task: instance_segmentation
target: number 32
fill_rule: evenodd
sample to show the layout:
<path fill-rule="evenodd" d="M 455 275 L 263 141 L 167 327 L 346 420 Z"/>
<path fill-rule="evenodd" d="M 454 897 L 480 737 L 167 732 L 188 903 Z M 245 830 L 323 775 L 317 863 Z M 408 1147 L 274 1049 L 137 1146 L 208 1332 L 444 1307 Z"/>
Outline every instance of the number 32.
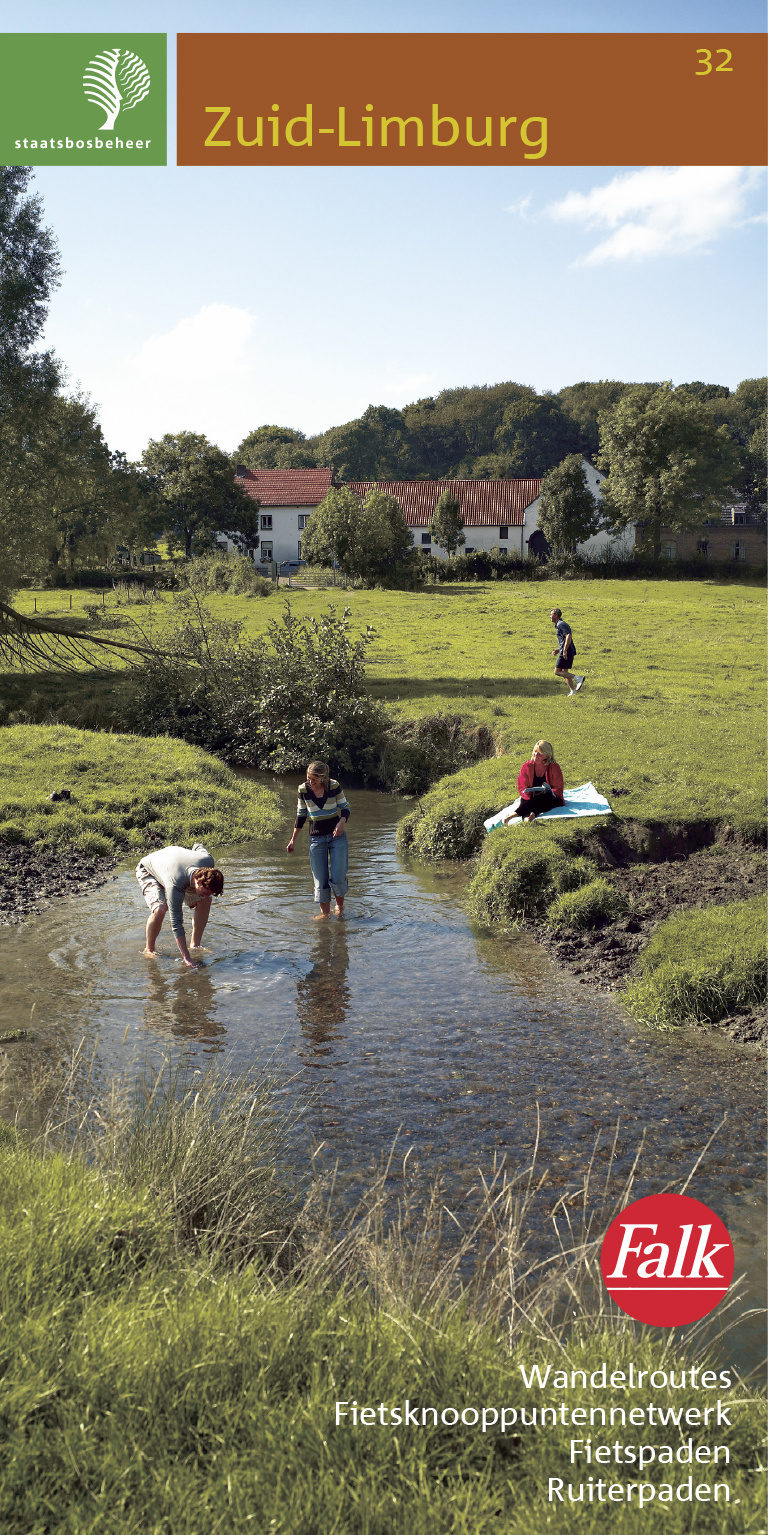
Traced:
<path fill-rule="evenodd" d="M 695 74 L 699 76 L 705 76 L 712 72 L 713 67 L 711 61 L 712 55 L 710 50 L 705 48 L 696 49 L 702 67 L 696 70 Z M 730 66 L 732 55 L 730 50 L 723 48 L 716 50 L 717 55 L 724 55 L 723 62 L 715 66 L 715 72 L 733 72 Z"/>

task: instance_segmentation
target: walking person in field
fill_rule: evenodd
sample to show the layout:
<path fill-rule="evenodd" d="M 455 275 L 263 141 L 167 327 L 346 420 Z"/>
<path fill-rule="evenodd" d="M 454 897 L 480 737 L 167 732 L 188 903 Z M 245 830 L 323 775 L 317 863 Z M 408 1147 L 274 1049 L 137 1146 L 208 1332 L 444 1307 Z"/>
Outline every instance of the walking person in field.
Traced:
<path fill-rule="evenodd" d="M 155 945 L 166 913 L 170 908 L 172 929 L 183 963 L 189 968 L 197 968 L 188 948 L 183 923 L 183 905 L 193 910 L 191 944 L 192 952 L 200 949 L 203 935 L 210 913 L 212 897 L 221 895 L 223 888 L 223 873 L 214 867 L 214 860 L 202 844 L 195 843 L 191 849 L 173 845 L 144 856 L 137 866 L 136 875 L 150 913 L 146 926 L 145 957 L 156 957 Z"/>
<path fill-rule="evenodd" d="M 568 697 L 572 696 L 582 688 L 586 679 L 582 676 L 572 674 L 571 668 L 576 651 L 570 626 L 563 618 L 560 608 L 553 608 L 550 613 L 551 622 L 555 624 L 558 641 L 558 647 L 551 652 L 557 659 L 555 670 L 555 677 L 566 682 L 568 690 Z"/>
<path fill-rule="evenodd" d="M 348 885 L 348 848 L 346 824 L 350 814 L 350 808 L 339 782 L 331 778 L 327 762 L 315 761 L 308 765 L 306 779 L 299 787 L 295 826 L 286 851 L 293 853 L 297 834 L 309 818 L 309 855 L 314 884 L 314 901 L 321 906 L 316 921 L 330 916 L 331 894 L 335 897 L 335 914 L 341 917 Z"/>

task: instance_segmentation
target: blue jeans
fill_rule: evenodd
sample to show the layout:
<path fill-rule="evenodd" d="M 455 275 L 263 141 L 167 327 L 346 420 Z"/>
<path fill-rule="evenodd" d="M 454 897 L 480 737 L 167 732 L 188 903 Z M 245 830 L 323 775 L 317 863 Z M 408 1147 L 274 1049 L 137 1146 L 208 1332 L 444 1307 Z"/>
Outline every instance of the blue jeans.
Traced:
<path fill-rule="evenodd" d="M 339 836 L 325 835 L 310 838 L 309 854 L 314 883 L 314 902 L 324 904 L 330 904 L 332 891 L 337 898 L 344 897 L 348 888 L 348 840 L 345 833 Z"/>

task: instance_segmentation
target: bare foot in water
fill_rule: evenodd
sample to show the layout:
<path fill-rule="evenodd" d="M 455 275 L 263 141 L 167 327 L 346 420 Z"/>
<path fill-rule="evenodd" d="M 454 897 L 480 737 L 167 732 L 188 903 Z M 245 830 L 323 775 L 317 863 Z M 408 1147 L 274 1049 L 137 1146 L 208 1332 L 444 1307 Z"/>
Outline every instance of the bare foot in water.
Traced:
<path fill-rule="evenodd" d="M 142 957 L 149 957 L 154 958 L 158 957 L 156 950 L 151 950 L 145 947 L 145 948 L 142 952 Z"/>
<path fill-rule="evenodd" d="M 344 906 L 343 900 L 337 900 L 335 906 L 334 910 L 334 914 L 339 917 L 343 917 L 343 904 Z"/>

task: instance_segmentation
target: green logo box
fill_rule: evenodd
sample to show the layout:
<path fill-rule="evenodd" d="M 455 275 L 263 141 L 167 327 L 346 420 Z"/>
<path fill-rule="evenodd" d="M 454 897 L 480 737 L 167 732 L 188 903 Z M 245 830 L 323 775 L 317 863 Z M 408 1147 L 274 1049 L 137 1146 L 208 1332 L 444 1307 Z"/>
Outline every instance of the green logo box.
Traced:
<path fill-rule="evenodd" d="M 0 160 L 7 165 L 167 165 L 167 33 L 1 33 L 0 43 Z"/>

